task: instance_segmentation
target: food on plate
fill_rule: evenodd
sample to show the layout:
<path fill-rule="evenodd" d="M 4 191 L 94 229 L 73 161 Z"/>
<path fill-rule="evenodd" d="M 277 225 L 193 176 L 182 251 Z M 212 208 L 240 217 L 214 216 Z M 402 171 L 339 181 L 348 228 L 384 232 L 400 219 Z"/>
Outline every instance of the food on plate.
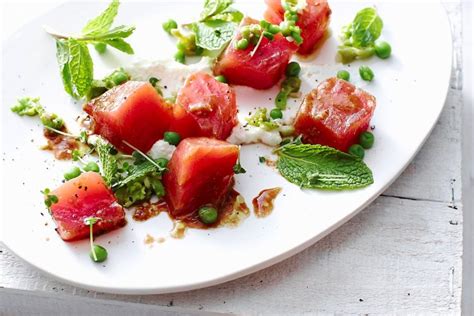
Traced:
<path fill-rule="evenodd" d="M 83 239 L 89 237 L 89 226 L 84 223 L 84 220 L 89 217 L 97 217 L 101 219 L 94 225 L 93 230 L 96 236 L 124 226 L 126 224 L 124 208 L 118 204 L 116 199 L 113 193 L 99 173 L 93 172 L 85 172 L 79 176 L 66 182 L 55 190 L 51 192 L 50 196 L 55 196 L 58 201 L 50 206 L 51 215 L 57 226 L 57 232 L 63 240 L 68 241 Z"/>
<path fill-rule="evenodd" d="M 173 19 L 166 20 L 162 25 L 164 31 L 178 40 L 176 45 L 177 51 L 173 57 L 176 61 L 184 64 L 187 56 L 218 55 L 220 52 L 228 43 L 232 38 L 235 30 L 244 16 L 241 12 L 232 7 L 233 1 L 222 0 L 216 1 L 205 1 L 202 11 L 197 21 L 180 25 Z"/>
<path fill-rule="evenodd" d="M 157 92 L 153 86 L 147 82 L 129 81 L 111 89 L 97 98 L 92 100 L 84 106 L 84 110 L 92 117 L 92 129 L 94 133 L 103 136 L 118 149 L 125 153 L 129 153 L 134 152 L 132 148 L 124 142 L 127 142 L 144 152 L 147 152 L 155 142 L 163 137 L 164 132 L 168 131 L 170 125 L 173 117 L 172 108 Z"/>
<path fill-rule="evenodd" d="M 271 40 L 261 34 L 257 42 L 247 42 L 246 46 L 241 44 L 243 37 L 242 30 L 248 26 L 251 30 L 255 25 L 257 29 L 260 26 L 258 21 L 248 17 L 243 19 L 239 30 L 227 48 L 219 58 L 214 69 L 215 74 L 224 76 L 229 84 L 242 85 L 248 86 L 257 89 L 268 89 L 275 85 L 282 77 L 285 72 L 288 62 L 295 51 L 296 47 L 280 34 L 275 34 Z"/>
<path fill-rule="evenodd" d="M 127 53 L 133 53 L 131 46 L 124 41 L 136 28 L 125 26 L 111 27 L 118 10 L 119 2 L 114 0 L 102 14 L 88 23 L 79 36 L 69 37 L 47 29 L 56 39 L 57 55 L 64 87 L 68 94 L 85 102 L 83 109 L 89 115 L 80 117 L 77 135 L 68 131 L 62 118 L 45 110 L 37 98 L 20 98 L 11 110 L 21 116 L 39 117 L 49 144 L 45 147 L 54 150 L 57 159 L 71 159 L 73 165 L 64 175 L 64 183 L 55 190 L 43 189 L 44 203 L 50 211 L 60 237 L 67 242 L 90 237 L 90 257 L 95 262 L 105 261 L 108 255 L 106 248 L 94 243 L 94 236 L 119 228 L 126 224 L 124 208 L 135 207 L 134 220 L 146 220 L 167 211 L 175 226 L 170 235 L 182 237 L 187 227 L 205 228 L 236 225 L 250 213 L 244 199 L 233 189 L 235 176 L 248 180 L 257 174 L 245 170 L 247 161 L 240 162 L 240 144 L 260 143 L 272 147 L 271 153 L 263 157 L 260 146 L 255 146 L 260 167 L 272 166 L 288 181 L 303 188 L 330 190 L 348 190 L 362 188 L 373 183 L 373 174 L 363 161 L 365 150 L 373 148 L 375 136 L 367 130 L 376 106 L 375 97 L 348 82 L 351 74 L 343 69 L 337 72 L 337 77 L 326 79 L 294 54 L 309 55 L 321 43 L 328 27 L 331 11 L 326 0 L 266 0 L 265 20 L 255 20 L 232 8 L 232 0 L 205 1 L 198 21 L 180 25 L 171 18 L 162 25 L 165 32 L 178 40 L 175 59 L 184 64 L 158 60 L 137 62 L 130 65 L 115 65 L 113 73 L 99 80 L 93 79 L 93 64 L 87 45 L 92 44 L 101 55 L 110 46 Z M 390 56 L 392 47 L 386 42 L 377 42 L 384 25 L 374 8 L 366 8 L 358 12 L 352 23 L 345 27 L 338 53 L 344 62 L 377 54 L 382 60 Z M 256 217 L 264 217 L 272 211 L 274 200 L 282 189 L 264 189 L 253 201 Z M 249 97 L 244 93 L 238 96 L 232 85 L 241 85 L 262 90 L 278 85 L 279 90 L 273 94 L 247 89 L 255 101 L 251 108 L 239 107 L 238 101 Z M 359 77 L 369 85 L 375 74 L 369 66 L 360 66 Z M 198 63 L 185 65 L 187 56 L 204 56 Z M 319 85 L 303 97 L 304 90 L 321 81 Z M 90 159 L 95 153 L 99 159 L 98 163 Z M 257 175 L 251 181 L 259 181 Z"/>
<path fill-rule="evenodd" d="M 374 7 L 368 7 L 359 11 L 352 22 L 342 28 L 342 32 L 340 36 L 341 45 L 338 48 L 337 58 L 343 63 L 348 63 L 356 59 L 363 59 L 371 57 L 375 54 L 382 59 L 387 59 L 391 54 L 391 45 L 385 41 L 376 41 L 381 35 L 383 27 L 383 22 Z"/>
<path fill-rule="evenodd" d="M 233 128 L 237 123 L 237 108 L 235 92 L 229 85 L 220 82 L 210 75 L 205 73 L 194 73 L 189 76 L 184 85 L 180 90 L 176 99 L 177 109 L 175 110 L 176 120 L 171 126 L 171 130 L 175 129 L 186 137 L 193 136 L 198 136 L 211 137 L 223 140 L 229 136 Z M 182 112 L 181 106 L 185 110 Z"/>
<path fill-rule="evenodd" d="M 64 88 L 66 92 L 76 99 L 90 95 L 90 92 L 93 87 L 93 79 L 94 73 L 93 62 L 88 48 L 88 44 L 93 44 L 99 53 L 103 53 L 108 45 L 127 54 L 133 54 L 134 51 L 130 44 L 125 41 L 135 30 L 135 26 L 127 26 L 123 25 L 111 27 L 118 12 L 119 4 L 119 0 L 112 0 L 109 6 L 98 16 L 90 20 L 83 28 L 81 34 L 75 37 L 59 33 L 46 26 L 45 29 L 56 41 L 57 59 Z"/>
<path fill-rule="evenodd" d="M 238 161 L 239 151 L 239 147 L 226 142 L 209 138 L 198 137 L 200 138 L 188 138 L 181 141 L 173 155 L 168 165 L 168 172 L 165 173 L 163 181 L 167 192 L 165 198 L 168 203 L 170 215 L 175 218 L 179 219 L 188 218 L 196 215 L 201 207 L 209 206 L 218 209 L 221 207 L 233 185 L 234 167 Z"/>
<path fill-rule="evenodd" d="M 281 28 L 287 24 L 288 24 L 288 16 L 292 13 L 296 13 L 296 21 L 295 25 L 301 29 L 302 42 L 298 48 L 298 53 L 302 55 L 308 55 L 314 52 L 315 49 L 323 38 L 329 25 L 331 10 L 326 0 L 305 0 L 301 1 L 279 0 L 265 0 L 267 7 L 264 17 L 268 21 L 275 24 L 279 24 Z"/>
<path fill-rule="evenodd" d="M 350 146 L 358 142 L 359 135 L 367 130 L 375 109 L 376 103 L 375 97 L 350 83 L 344 80 L 336 78 L 330 78 L 320 84 L 318 87 L 307 94 L 297 114 L 294 125 L 296 133 L 302 135 L 303 142 L 313 144 L 320 144 L 336 148 L 342 151 L 347 151 Z"/>

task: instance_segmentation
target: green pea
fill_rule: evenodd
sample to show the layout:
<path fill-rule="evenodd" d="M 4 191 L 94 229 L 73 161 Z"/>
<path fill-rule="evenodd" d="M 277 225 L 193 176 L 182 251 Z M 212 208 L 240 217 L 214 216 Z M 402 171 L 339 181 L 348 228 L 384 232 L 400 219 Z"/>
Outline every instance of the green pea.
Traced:
<path fill-rule="evenodd" d="M 227 82 L 226 78 L 222 75 L 219 75 L 215 77 L 216 80 L 222 83 L 227 83 Z"/>
<path fill-rule="evenodd" d="M 284 91 L 280 91 L 275 99 L 275 103 L 276 107 L 282 110 L 286 109 L 288 93 Z"/>
<path fill-rule="evenodd" d="M 81 174 L 81 172 L 80 168 L 76 166 L 76 167 L 71 168 L 68 172 L 64 173 L 64 178 L 65 180 L 69 180 L 73 179 L 77 177 Z"/>
<path fill-rule="evenodd" d="M 218 212 L 216 208 L 208 206 L 205 206 L 200 208 L 198 213 L 200 221 L 207 225 L 212 224 L 216 222 L 218 217 Z"/>
<path fill-rule="evenodd" d="M 251 31 L 249 26 L 247 25 L 245 26 L 243 26 L 240 30 L 240 32 L 243 38 L 247 38 L 248 39 L 250 37 Z"/>
<path fill-rule="evenodd" d="M 89 255 L 92 260 L 93 261 L 98 263 L 102 262 L 106 260 L 108 255 L 107 250 L 103 247 L 99 245 L 94 244 L 93 248 L 90 252 Z M 95 257 L 94 255 L 95 252 Z"/>
<path fill-rule="evenodd" d="M 249 41 L 245 38 L 241 38 L 241 39 L 237 41 L 235 45 L 237 49 L 242 50 L 246 50 L 249 45 Z"/>
<path fill-rule="evenodd" d="M 157 164 L 163 168 L 166 168 L 168 164 L 169 160 L 165 158 L 159 158 L 155 160 Z"/>
<path fill-rule="evenodd" d="M 300 79 L 297 77 L 287 77 L 282 83 L 282 90 L 283 90 L 289 93 L 295 93 L 299 91 L 301 86 L 301 79 Z"/>
<path fill-rule="evenodd" d="M 128 76 L 125 72 L 121 71 L 117 71 L 116 73 L 115 71 L 111 78 L 115 85 L 119 85 L 124 83 L 129 80 Z"/>
<path fill-rule="evenodd" d="M 359 71 L 360 76 L 363 80 L 368 81 L 372 81 L 374 77 L 374 74 L 372 70 L 367 66 L 360 66 Z"/>
<path fill-rule="evenodd" d="M 300 34 L 301 33 L 299 33 L 295 31 L 294 31 L 292 32 L 291 33 L 291 37 L 293 38 L 296 43 L 296 44 L 300 45 L 303 41 L 303 39 Z"/>
<path fill-rule="evenodd" d="M 87 172 L 91 171 L 96 172 L 100 172 L 100 170 L 98 164 L 94 162 L 90 162 L 86 164 L 87 165 L 83 167 L 83 170 Z"/>
<path fill-rule="evenodd" d="M 350 77 L 350 73 L 348 71 L 344 70 L 341 70 L 337 72 L 337 78 L 347 81 L 349 81 Z"/>
<path fill-rule="evenodd" d="M 288 64 L 286 68 L 286 76 L 291 77 L 297 77 L 300 73 L 301 69 L 301 65 L 300 67 L 299 63 L 293 61 Z"/>
<path fill-rule="evenodd" d="M 94 47 L 99 54 L 101 54 L 105 53 L 106 49 L 107 49 L 107 45 L 103 43 L 96 43 L 94 46 Z"/>
<path fill-rule="evenodd" d="M 284 37 L 291 35 L 291 32 L 289 23 L 286 21 L 282 22 L 281 22 L 279 26 L 281 32 Z"/>
<path fill-rule="evenodd" d="M 259 37 L 262 30 L 261 26 L 257 24 L 252 24 L 251 26 L 250 24 L 250 29 L 251 33 L 258 37 L 258 35 Z"/>
<path fill-rule="evenodd" d="M 377 42 L 375 45 L 375 52 L 378 57 L 382 59 L 387 59 L 391 54 L 391 48 L 390 44 L 384 41 L 380 41 L 382 42 Z"/>
<path fill-rule="evenodd" d="M 270 25 L 267 30 L 269 30 L 267 31 L 273 34 L 276 34 L 280 32 L 280 27 L 278 25 L 270 24 Z"/>
<path fill-rule="evenodd" d="M 264 20 L 261 20 L 259 23 L 262 28 L 266 29 L 272 24 Z"/>
<path fill-rule="evenodd" d="M 263 32 L 263 36 L 264 36 L 271 41 L 274 39 L 274 35 L 271 33 L 267 31 L 265 31 Z"/>
<path fill-rule="evenodd" d="M 184 64 L 185 62 L 185 54 L 183 50 L 179 50 L 175 53 L 174 58 L 175 60 L 180 63 Z"/>
<path fill-rule="evenodd" d="M 365 154 L 364 148 L 360 145 L 359 144 L 355 144 L 351 146 L 350 145 L 348 152 L 353 155 L 358 157 L 361 159 L 363 159 Z"/>
<path fill-rule="evenodd" d="M 365 149 L 369 149 L 373 147 L 374 141 L 375 139 L 373 133 L 366 131 L 367 132 L 363 132 L 359 137 L 359 144 Z"/>
<path fill-rule="evenodd" d="M 165 22 L 162 24 L 163 30 L 169 34 L 171 34 L 171 30 L 179 28 L 178 27 L 176 20 L 170 19 L 169 20 Z"/>
<path fill-rule="evenodd" d="M 178 145 L 179 141 L 180 143 L 181 138 L 179 134 L 175 132 L 165 132 L 164 135 L 164 140 L 170 144 L 173 145 Z"/>
<path fill-rule="evenodd" d="M 279 119 L 283 118 L 283 114 L 281 110 L 282 109 L 276 108 L 275 108 L 271 110 L 269 116 L 273 119 Z"/>

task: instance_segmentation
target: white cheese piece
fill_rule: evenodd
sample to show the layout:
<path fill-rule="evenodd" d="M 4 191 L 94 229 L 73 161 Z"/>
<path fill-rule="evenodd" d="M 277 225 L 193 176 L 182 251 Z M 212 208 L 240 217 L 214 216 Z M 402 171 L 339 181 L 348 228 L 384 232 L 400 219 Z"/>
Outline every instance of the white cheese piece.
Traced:
<path fill-rule="evenodd" d="M 213 59 L 204 56 L 200 61 L 194 64 L 185 65 L 172 60 L 156 60 L 152 61 L 142 60 L 137 61 L 124 69 L 131 75 L 132 80 L 143 81 L 148 81 L 152 76 L 160 80 L 158 84 L 162 87 L 167 87 L 162 90 L 165 97 L 171 96 L 179 90 L 183 85 L 187 77 L 191 74 L 197 72 L 201 72 L 212 73 L 211 67 Z"/>
<path fill-rule="evenodd" d="M 148 153 L 148 155 L 154 159 L 162 158 L 171 159 L 171 157 L 176 148 L 176 146 L 172 145 L 167 142 L 163 140 L 158 140 L 152 147 Z"/>
<path fill-rule="evenodd" d="M 259 143 L 259 142 L 273 147 L 278 145 L 282 140 L 278 129 L 268 131 L 260 127 L 250 125 L 244 126 L 240 123 L 233 128 L 232 132 L 227 141 L 233 144 L 239 145 L 244 144 Z"/>

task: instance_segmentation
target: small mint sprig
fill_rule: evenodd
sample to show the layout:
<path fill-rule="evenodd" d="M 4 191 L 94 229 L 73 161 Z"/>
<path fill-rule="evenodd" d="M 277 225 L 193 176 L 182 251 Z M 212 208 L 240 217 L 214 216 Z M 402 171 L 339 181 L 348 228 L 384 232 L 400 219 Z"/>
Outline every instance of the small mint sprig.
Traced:
<path fill-rule="evenodd" d="M 123 39 L 130 36 L 134 31 L 136 27 L 123 25 L 111 28 L 117 14 L 119 5 L 119 0 L 113 0 L 106 10 L 102 12 L 99 16 L 89 21 L 83 29 L 80 35 L 76 36 L 65 35 L 55 31 L 48 27 L 44 27 L 46 32 L 56 39 L 57 59 L 59 66 L 64 88 L 68 94 L 77 99 L 87 96 L 93 84 L 93 62 L 87 44 L 93 44 L 99 52 L 103 52 L 108 45 L 127 54 L 133 54 L 134 52 L 131 46 Z"/>

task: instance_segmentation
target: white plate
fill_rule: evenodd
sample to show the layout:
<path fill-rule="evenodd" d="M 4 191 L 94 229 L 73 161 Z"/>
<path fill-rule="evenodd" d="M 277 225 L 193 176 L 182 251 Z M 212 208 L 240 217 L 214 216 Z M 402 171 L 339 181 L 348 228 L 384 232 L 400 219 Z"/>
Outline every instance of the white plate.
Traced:
<path fill-rule="evenodd" d="M 161 293 L 188 290 L 207 286 L 233 279 L 272 265 L 306 248 L 345 222 L 377 197 L 405 168 L 428 136 L 442 109 L 447 91 L 451 66 L 451 42 L 449 25 L 441 5 L 378 3 L 377 7 L 384 22 L 383 38 L 392 44 L 393 54 L 389 60 L 372 59 L 365 61 L 375 71 L 375 79 L 370 85 L 360 81 L 357 71 L 360 62 L 353 63 L 349 69 L 354 82 L 375 95 L 378 103 L 374 118 L 376 145 L 367 152 L 365 160 L 374 173 L 375 183 L 365 189 L 343 192 L 329 192 L 302 190 L 287 182 L 273 170 L 258 163 L 258 157 L 269 150 L 264 146 L 254 145 L 243 148 L 242 163 L 247 170 L 246 174 L 237 176 L 237 190 L 243 194 L 248 204 L 261 189 L 278 186 L 283 187 L 283 191 L 276 201 L 276 208 L 270 217 L 258 219 L 252 215 L 236 229 L 189 230 L 182 241 L 168 237 L 172 224 L 165 213 L 142 224 L 131 220 L 124 228 L 97 238 L 97 242 L 107 247 L 110 258 L 103 264 L 94 264 L 88 257 L 88 241 L 65 243 L 56 234 L 53 223 L 43 205 L 41 189 L 59 185 L 64 172 L 72 163 L 53 161 L 51 154 L 38 149 L 42 139 L 40 126 L 34 119 L 20 118 L 10 112 L 9 108 L 20 96 L 40 96 L 45 107 L 72 121 L 82 106 L 70 100 L 63 90 L 56 63 L 54 42 L 40 27 L 47 24 L 65 32 L 79 31 L 85 21 L 102 9 L 103 4 L 83 2 L 63 5 L 23 27 L 3 46 L 2 151 L 4 197 L 2 204 L 6 245 L 20 257 L 40 269 L 65 282 L 95 290 L 118 293 Z M 159 58 L 171 56 L 175 44 L 162 33 L 161 22 L 169 17 L 188 22 L 200 12 L 201 2 L 171 2 L 126 3 L 121 6 L 117 23 L 135 24 L 137 29 L 131 40 L 137 56 L 145 58 Z M 304 92 L 344 67 L 334 62 L 339 28 L 351 20 L 357 11 L 366 5 L 359 2 L 331 3 L 333 11 L 331 25 L 334 34 L 325 44 L 318 58 L 306 62 L 318 66 L 318 73 L 303 85 Z M 255 106 L 272 105 L 268 98 L 276 95 L 276 89 L 261 93 L 238 87 L 238 101 L 243 110 Z M 115 67 L 131 61 L 128 57 L 114 51 L 104 59 L 92 52 L 98 77 Z M 241 10 L 259 18 L 263 9 L 263 0 L 257 3 L 239 3 Z M 147 234 L 157 237 L 166 237 L 166 242 L 150 247 L 143 243 Z"/>

